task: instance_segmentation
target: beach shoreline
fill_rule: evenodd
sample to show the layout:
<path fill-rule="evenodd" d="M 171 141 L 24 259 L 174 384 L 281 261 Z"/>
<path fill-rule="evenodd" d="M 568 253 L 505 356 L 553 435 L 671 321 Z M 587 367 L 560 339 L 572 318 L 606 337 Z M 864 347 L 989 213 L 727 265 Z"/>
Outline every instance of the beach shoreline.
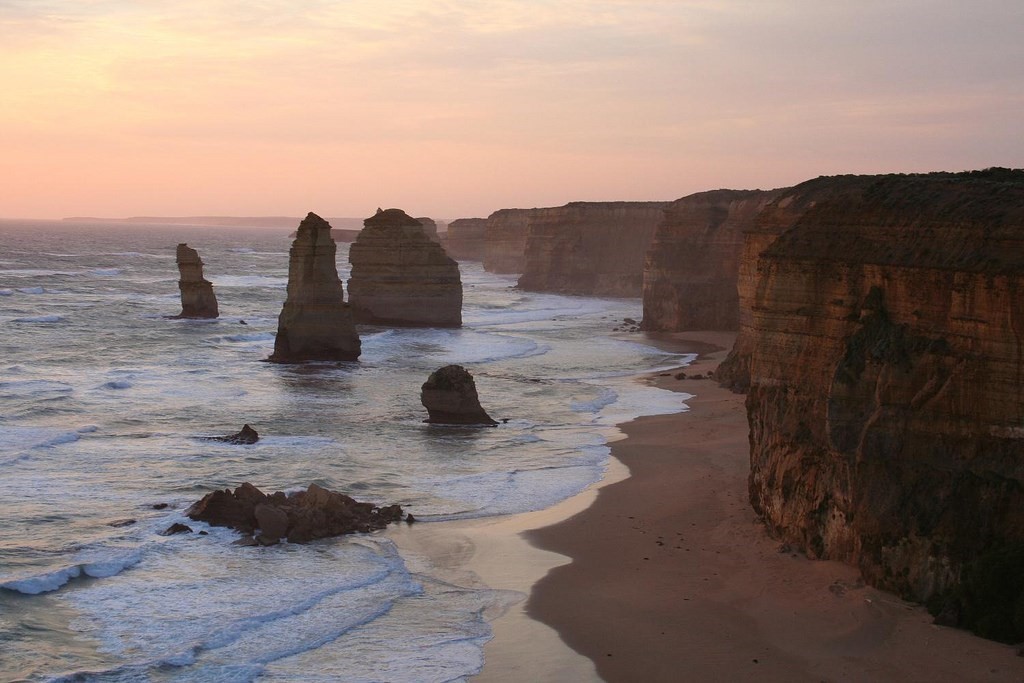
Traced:
<path fill-rule="evenodd" d="M 589 506 L 569 519 L 525 533 L 531 544 L 572 559 L 552 569 L 532 588 L 526 610 L 529 616 L 551 626 L 568 645 L 592 660 L 602 681 L 1023 681 L 1024 661 L 1012 647 L 974 637 L 966 632 L 934 625 L 924 608 L 864 585 L 855 568 L 836 562 L 811 560 L 770 538 L 746 500 L 749 447 L 744 397 L 717 386 L 713 380 L 690 378 L 714 370 L 727 353 L 732 336 L 718 333 L 680 333 L 676 338 L 708 343 L 722 350 L 706 353 L 686 370 L 687 380 L 664 372 L 649 378 L 656 386 L 692 394 L 685 413 L 643 417 L 620 426 L 627 438 L 612 443 L 612 455 L 628 467 L 630 476 L 600 489 Z"/>

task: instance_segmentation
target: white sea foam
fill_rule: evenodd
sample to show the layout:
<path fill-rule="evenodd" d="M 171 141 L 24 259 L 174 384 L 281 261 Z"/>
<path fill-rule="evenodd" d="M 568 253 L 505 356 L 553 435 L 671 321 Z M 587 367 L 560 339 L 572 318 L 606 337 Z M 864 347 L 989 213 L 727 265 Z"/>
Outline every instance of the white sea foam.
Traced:
<path fill-rule="evenodd" d="M 233 288 L 237 287 L 242 288 L 263 288 L 282 289 L 287 286 L 287 277 L 278 277 L 262 275 L 209 275 L 208 277 L 215 287 Z"/>
<path fill-rule="evenodd" d="M 73 579 L 83 576 L 98 578 L 108 578 L 138 564 L 142 558 L 142 552 L 137 550 L 116 556 L 84 561 L 40 574 L 11 578 L 0 577 L 0 588 L 28 595 L 34 595 L 59 590 Z"/>

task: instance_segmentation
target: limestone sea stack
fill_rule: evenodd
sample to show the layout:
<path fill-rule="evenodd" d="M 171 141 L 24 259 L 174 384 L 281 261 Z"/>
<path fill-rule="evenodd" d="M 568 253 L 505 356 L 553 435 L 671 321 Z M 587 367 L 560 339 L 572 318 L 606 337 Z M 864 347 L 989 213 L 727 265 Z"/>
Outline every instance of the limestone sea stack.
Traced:
<path fill-rule="evenodd" d="M 689 195 L 669 204 L 656 231 L 645 259 L 643 274 L 643 316 L 641 329 L 649 331 L 721 330 L 736 331 L 739 325 L 739 300 L 737 284 L 745 231 L 752 227 L 759 213 L 779 191 L 739 190 L 723 189 Z"/>
<path fill-rule="evenodd" d="M 176 260 L 179 272 L 179 287 L 182 305 L 182 312 L 176 317 L 181 318 L 210 319 L 219 317 L 218 305 L 211 283 L 203 277 L 203 263 L 196 250 L 191 248 L 185 243 L 179 243 L 176 250 Z"/>
<path fill-rule="evenodd" d="M 315 214 L 310 212 L 299 226 L 290 251 L 287 297 L 280 315 L 273 354 L 267 359 L 272 362 L 291 363 L 307 361 L 342 361 L 358 359 L 361 349 L 361 343 L 355 328 L 350 307 L 344 300 L 343 286 L 338 276 L 336 264 L 336 245 L 331 235 L 331 225 Z"/>
<path fill-rule="evenodd" d="M 1024 638 L 1024 624 L 995 614 L 1009 604 L 1022 609 L 1024 583 L 991 582 L 984 573 L 1024 551 L 1024 170 L 991 169 L 977 172 L 816 178 L 784 192 L 767 206 L 747 240 L 761 251 L 741 272 L 741 294 L 746 317 L 734 354 L 747 355 L 739 366 L 747 374 L 751 456 L 750 499 L 773 533 L 813 557 L 837 559 L 859 566 L 868 582 L 919 600 L 941 597 L 969 582 L 968 606 L 955 601 L 946 621 L 980 629 L 1011 627 L 998 638 Z"/>
<path fill-rule="evenodd" d="M 457 365 L 449 365 L 434 371 L 422 386 L 421 393 L 421 402 L 428 411 L 427 423 L 494 426 L 498 424 L 481 407 L 473 377 L 464 367 Z"/>
<path fill-rule="evenodd" d="M 462 287 L 458 264 L 446 254 L 442 246 L 427 236 L 420 221 L 398 209 L 378 210 L 377 214 L 364 220 L 364 227 L 350 249 L 351 276 L 348 283 L 350 302 L 357 323 L 402 326 L 461 327 Z"/>

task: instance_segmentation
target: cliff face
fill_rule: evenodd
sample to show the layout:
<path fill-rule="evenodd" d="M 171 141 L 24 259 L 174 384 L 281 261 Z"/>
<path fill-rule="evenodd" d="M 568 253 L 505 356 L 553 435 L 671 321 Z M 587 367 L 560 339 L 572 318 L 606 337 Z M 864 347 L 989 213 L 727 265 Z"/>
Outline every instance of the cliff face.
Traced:
<path fill-rule="evenodd" d="M 479 218 L 456 219 L 448 224 L 447 232 L 442 241 L 447 253 L 457 260 L 471 260 L 480 261 L 484 259 L 486 244 L 486 235 L 487 219 Z"/>
<path fill-rule="evenodd" d="M 217 318 L 219 314 L 217 301 L 211 283 L 203 278 L 203 264 L 196 250 L 188 247 L 186 243 L 179 243 L 176 249 L 176 261 L 179 271 L 179 287 L 182 305 L 182 312 L 176 317 L 183 318 Z"/>
<path fill-rule="evenodd" d="M 366 220 L 357 240 L 350 247 L 351 276 L 348 285 L 350 302 L 357 322 L 406 326 L 457 327 L 461 325 L 462 288 L 458 264 L 446 254 L 442 246 L 428 237 L 420 221 L 409 216 L 399 209 L 387 209 Z"/>
<path fill-rule="evenodd" d="M 745 347 L 736 346 L 749 372 L 748 412 L 751 448 L 750 496 L 753 505 L 776 535 L 813 555 L 857 564 L 871 583 L 923 600 L 958 582 L 963 568 L 980 555 L 1024 539 L 1024 172 L 994 170 L 969 174 L 819 178 L 786 191 L 766 209 L 747 241 L 748 250 L 764 249 L 755 263 L 744 263 Z"/>
<path fill-rule="evenodd" d="M 343 287 L 336 269 L 336 245 L 330 235 L 331 225 L 311 212 L 300 224 L 290 251 L 287 296 L 280 315 L 274 350 L 268 361 L 286 363 L 314 360 L 356 360 L 361 353 L 361 344 L 355 328 L 350 307 L 344 301 Z"/>
<path fill-rule="evenodd" d="M 743 246 L 743 232 L 753 226 L 758 214 L 780 191 L 715 190 L 687 196 L 669 204 L 647 252 L 643 270 L 643 318 L 641 329 L 652 331 L 711 330 L 737 330 L 739 325 L 739 300 L 737 284 Z"/>
<path fill-rule="evenodd" d="M 518 285 L 521 289 L 586 295 L 627 297 L 640 296 L 642 290 L 644 258 L 657 226 L 662 221 L 665 202 L 574 202 L 561 207 L 537 209 L 529 217 L 523 269 Z"/>
<path fill-rule="evenodd" d="M 502 209 L 491 214 L 487 219 L 483 264 L 486 271 L 501 274 L 523 273 L 529 218 L 537 209 Z"/>

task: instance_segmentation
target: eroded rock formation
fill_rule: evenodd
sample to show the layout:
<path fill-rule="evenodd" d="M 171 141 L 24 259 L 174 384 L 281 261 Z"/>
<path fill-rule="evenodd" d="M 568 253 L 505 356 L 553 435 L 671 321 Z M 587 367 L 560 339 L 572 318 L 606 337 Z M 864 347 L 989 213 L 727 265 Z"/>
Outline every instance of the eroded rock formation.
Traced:
<path fill-rule="evenodd" d="M 440 244 L 428 238 L 420 222 L 399 209 L 389 209 L 365 220 L 363 229 L 349 252 L 351 275 L 348 284 L 350 302 L 356 322 L 404 326 L 457 327 L 461 325 L 462 288 L 458 264 L 446 254 Z"/>
<path fill-rule="evenodd" d="M 176 249 L 176 260 L 179 272 L 179 288 L 181 297 L 182 311 L 177 317 L 202 319 L 215 318 L 219 316 L 218 305 L 211 283 L 203 277 L 203 263 L 196 250 L 191 248 L 185 243 L 179 243 Z"/>
<path fill-rule="evenodd" d="M 344 300 L 343 286 L 338 276 L 336 264 L 336 245 L 330 234 L 331 225 L 313 213 L 309 213 L 300 225 L 290 251 L 287 297 L 280 315 L 274 350 L 268 361 L 286 363 L 316 360 L 356 360 L 360 354 L 361 346 L 354 324 L 350 307 Z"/>
<path fill-rule="evenodd" d="M 481 407 L 473 377 L 464 367 L 457 365 L 449 365 L 434 371 L 423 385 L 421 391 L 421 402 L 428 411 L 429 416 L 426 422 L 444 424 L 486 425 L 493 426 L 497 424 Z"/>
<path fill-rule="evenodd" d="M 438 232 L 438 225 L 432 218 L 426 217 L 416 217 L 415 219 L 420 223 L 423 228 L 424 234 L 431 240 L 437 242 L 441 241 Z"/>
<path fill-rule="evenodd" d="M 449 255 L 459 261 L 466 260 L 483 261 L 486 247 L 486 235 L 487 219 L 481 218 L 456 219 L 448 224 L 447 232 L 442 241 L 446 251 Z"/>
<path fill-rule="evenodd" d="M 218 441 L 231 444 L 242 445 L 249 445 L 257 443 L 259 439 L 259 433 L 248 424 L 244 424 L 240 431 L 230 435 L 215 437 L 207 437 L 208 440 Z"/>
<path fill-rule="evenodd" d="M 766 208 L 746 243 L 761 255 L 744 266 L 741 279 L 746 319 L 737 348 L 749 378 L 747 405 L 751 434 L 750 500 L 774 533 L 813 556 L 855 563 L 871 583 L 923 601 L 957 584 L 977 559 L 1024 543 L 1024 171 L 992 170 L 971 173 L 818 178 L 785 191 Z"/>
<path fill-rule="evenodd" d="M 643 272 L 643 317 L 641 329 L 651 331 L 714 330 L 738 330 L 740 310 L 737 284 L 743 246 L 744 231 L 752 227 L 759 213 L 780 191 L 715 190 L 690 195 L 668 204 L 646 255 Z"/>
<path fill-rule="evenodd" d="M 368 532 L 384 528 L 387 524 L 401 520 L 403 512 L 400 506 L 394 505 L 379 508 L 369 503 L 358 502 L 346 495 L 312 484 L 304 491 L 288 493 L 278 492 L 268 495 L 249 483 L 244 483 L 233 491 L 228 489 L 211 492 L 190 507 L 186 513 L 189 518 L 212 525 L 232 528 L 242 533 L 255 535 L 256 542 L 262 545 L 273 545 L 284 539 L 291 543 L 304 543 L 318 539 L 359 532 Z"/>
<path fill-rule="evenodd" d="M 487 219 L 483 264 L 486 271 L 501 274 L 511 274 L 522 273 L 524 268 L 529 218 L 537 209 L 501 209 L 491 214 Z"/>
<path fill-rule="evenodd" d="M 520 289 L 583 295 L 630 297 L 640 296 L 642 291 L 644 259 L 656 228 L 662 220 L 666 202 L 574 202 L 561 207 L 536 209 L 529 216 L 523 268 L 518 284 Z"/>

